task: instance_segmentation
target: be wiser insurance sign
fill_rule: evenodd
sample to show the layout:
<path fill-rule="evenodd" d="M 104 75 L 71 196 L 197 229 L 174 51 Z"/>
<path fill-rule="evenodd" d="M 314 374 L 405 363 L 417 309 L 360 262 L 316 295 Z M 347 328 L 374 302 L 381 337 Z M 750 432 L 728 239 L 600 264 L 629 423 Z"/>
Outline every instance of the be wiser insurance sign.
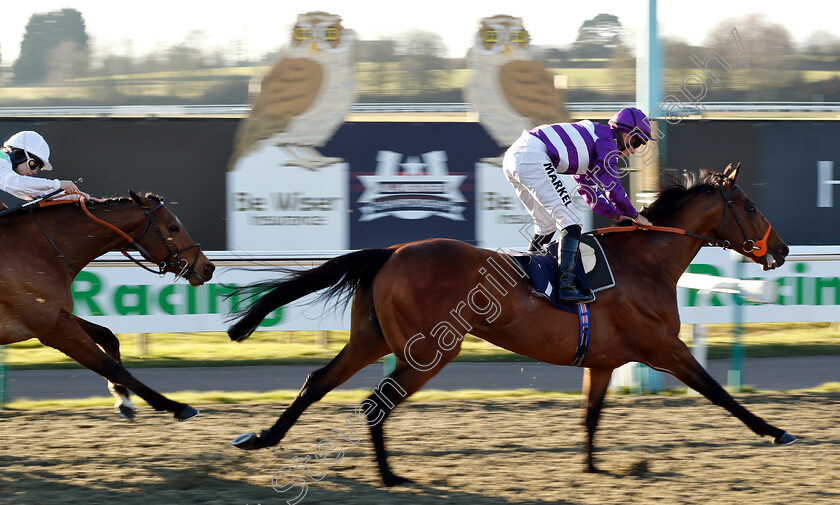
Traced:
<path fill-rule="evenodd" d="M 228 251 L 257 251 L 338 250 L 346 249 L 348 242 L 348 164 L 340 159 L 324 159 L 322 163 L 297 164 L 289 160 L 284 147 L 265 143 L 258 149 L 239 160 L 234 171 L 227 173 L 227 225 Z"/>

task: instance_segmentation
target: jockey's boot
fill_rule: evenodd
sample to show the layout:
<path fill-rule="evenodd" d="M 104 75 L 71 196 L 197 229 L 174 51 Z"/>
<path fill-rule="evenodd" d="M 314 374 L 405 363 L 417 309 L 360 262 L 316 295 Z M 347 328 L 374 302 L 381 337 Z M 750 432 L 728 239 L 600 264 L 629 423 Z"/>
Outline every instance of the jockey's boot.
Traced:
<path fill-rule="evenodd" d="M 528 248 L 528 253 L 535 253 L 544 252 L 544 248 L 550 243 L 553 237 L 555 232 L 552 232 L 542 235 L 535 233 L 532 238 Z"/>
<path fill-rule="evenodd" d="M 576 259 L 579 247 L 579 239 L 580 227 L 577 227 L 577 233 L 567 233 L 561 238 L 559 254 L 559 261 L 557 279 L 557 290 L 556 297 L 557 301 L 561 301 L 577 303 L 588 303 L 594 300 L 592 293 L 583 293 L 575 286 L 576 268 Z"/>

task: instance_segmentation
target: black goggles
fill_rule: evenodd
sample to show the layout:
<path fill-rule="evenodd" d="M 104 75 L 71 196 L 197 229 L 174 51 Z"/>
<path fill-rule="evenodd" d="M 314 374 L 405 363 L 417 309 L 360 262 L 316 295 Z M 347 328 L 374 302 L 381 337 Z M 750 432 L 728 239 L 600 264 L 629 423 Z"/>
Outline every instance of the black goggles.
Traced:
<path fill-rule="evenodd" d="M 36 171 L 44 167 L 44 163 L 38 158 L 30 154 L 27 162 L 28 166 L 31 170 Z"/>
<path fill-rule="evenodd" d="M 637 149 L 643 145 L 647 144 L 647 140 L 635 134 L 631 134 L 629 141 L 630 146 L 634 149 Z"/>
<path fill-rule="evenodd" d="M 22 163 L 26 163 L 30 170 L 36 171 L 44 167 L 44 162 L 37 157 L 21 149 L 14 149 L 10 152 L 13 168 Z"/>

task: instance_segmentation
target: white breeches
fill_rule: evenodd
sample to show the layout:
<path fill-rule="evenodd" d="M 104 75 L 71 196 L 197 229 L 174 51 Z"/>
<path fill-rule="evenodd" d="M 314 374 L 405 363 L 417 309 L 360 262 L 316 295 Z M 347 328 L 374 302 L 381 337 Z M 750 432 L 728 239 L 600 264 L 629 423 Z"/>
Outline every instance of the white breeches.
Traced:
<path fill-rule="evenodd" d="M 527 132 L 514 142 L 504 155 L 502 167 L 504 174 L 513 186 L 519 198 L 535 222 L 535 233 L 544 235 L 571 225 L 581 225 L 581 218 L 573 201 L 571 191 L 575 190 L 563 183 L 553 166 L 541 140 Z"/>

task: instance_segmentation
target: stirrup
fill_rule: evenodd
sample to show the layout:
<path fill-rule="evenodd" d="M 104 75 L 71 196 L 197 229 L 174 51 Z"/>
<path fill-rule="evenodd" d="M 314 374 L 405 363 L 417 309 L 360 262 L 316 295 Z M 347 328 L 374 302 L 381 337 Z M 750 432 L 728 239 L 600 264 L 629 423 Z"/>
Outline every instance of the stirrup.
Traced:
<path fill-rule="evenodd" d="M 589 303 L 595 300 L 594 294 L 589 289 L 589 293 L 585 293 L 575 288 L 565 288 L 563 289 L 558 289 L 556 296 L 556 300 L 559 302 L 584 303 Z"/>
<path fill-rule="evenodd" d="M 586 289 L 584 290 L 579 290 L 582 295 L 586 297 L 586 300 L 584 300 L 577 303 L 582 303 L 586 304 L 594 302 L 596 299 L 596 297 L 593 290 L 591 289 Z"/>

